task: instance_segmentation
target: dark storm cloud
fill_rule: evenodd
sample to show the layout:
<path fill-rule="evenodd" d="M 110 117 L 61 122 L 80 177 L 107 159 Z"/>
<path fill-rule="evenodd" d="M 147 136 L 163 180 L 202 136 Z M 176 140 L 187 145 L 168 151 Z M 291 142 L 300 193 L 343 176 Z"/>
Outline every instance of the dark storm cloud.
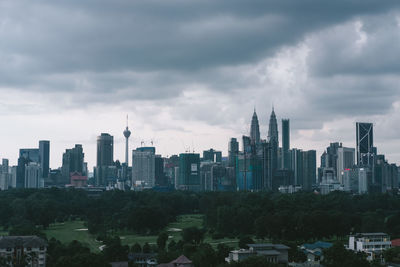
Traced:
<path fill-rule="evenodd" d="M 1 4 L 1 52 L 10 55 L 11 64 L 24 63 L 19 68 L 31 73 L 51 72 L 104 71 L 136 70 L 147 71 L 177 69 L 182 71 L 226 65 L 255 62 L 269 55 L 282 45 L 292 43 L 303 37 L 305 33 L 349 19 L 356 15 L 384 12 L 396 5 L 396 1 L 332 1 L 321 3 L 312 1 L 228 1 L 153 1 L 97 1 L 18 1 L 6 1 Z"/>
<path fill-rule="evenodd" d="M 63 103 L 69 107 L 83 103 L 114 104 L 121 102 L 157 100 L 171 106 L 185 101 L 184 93 L 194 88 L 224 93 L 232 105 L 239 105 L 246 96 L 253 96 L 256 102 L 281 103 L 286 114 L 296 116 L 301 120 L 318 110 L 321 117 L 333 113 L 339 116 L 384 113 L 398 97 L 390 97 L 397 90 L 396 79 L 380 75 L 386 70 L 396 73 L 399 60 L 397 11 L 400 5 L 399 1 L 237 1 L 188 1 L 184 0 L 158 1 L 107 1 L 103 0 L 71 1 L 26 1 L 0 1 L 0 86 L 23 91 L 44 91 L 55 95 L 62 94 Z M 298 43 L 304 43 L 310 50 L 305 67 L 309 74 L 308 80 L 300 85 L 294 82 L 291 91 L 300 93 L 282 93 L 279 84 L 274 87 L 258 81 L 256 75 L 243 75 L 241 71 L 275 55 L 284 48 L 295 49 Z M 241 114 L 242 110 L 230 111 L 230 115 L 222 113 L 212 116 L 218 109 L 204 113 L 204 104 L 200 101 L 194 105 L 189 103 L 187 109 L 193 108 L 191 118 L 208 121 L 214 125 Z M 299 106 L 299 110 L 291 109 L 286 100 L 296 97 L 292 102 Z M 309 120 L 306 128 L 316 126 L 315 121 Z M 356 20 L 361 22 L 359 29 L 353 26 Z M 366 103 L 373 100 L 375 104 L 367 108 Z M 181 114 L 186 114 L 181 107 L 175 110 Z M 367 37 L 365 45 L 361 40 L 364 33 Z M 363 79 L 363 73 L 368 73 L 372 77 Z M 354 47 L 360 38 L 359 47 Z M 269 112 L 268 106 L 264 112 Z"/>

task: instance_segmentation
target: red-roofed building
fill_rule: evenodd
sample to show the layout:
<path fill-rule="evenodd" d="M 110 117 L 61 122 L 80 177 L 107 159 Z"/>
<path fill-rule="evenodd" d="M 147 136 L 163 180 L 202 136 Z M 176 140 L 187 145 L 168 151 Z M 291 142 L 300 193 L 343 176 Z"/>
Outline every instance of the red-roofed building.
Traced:
<path fill-rule="evenodd" d="M 391 240 L 391 243 L 392 247 L 400 247 L 400 239 L 393 239 L 395 240 Z"/>
<path fill-rule="evenodd" d="M 74 172 L 70 174 L 70 176 L 71 186 L 76 187 L 86 187 L 87 185 L 87 176 L 82 176 L 82 174 L 78 172 Z"/>

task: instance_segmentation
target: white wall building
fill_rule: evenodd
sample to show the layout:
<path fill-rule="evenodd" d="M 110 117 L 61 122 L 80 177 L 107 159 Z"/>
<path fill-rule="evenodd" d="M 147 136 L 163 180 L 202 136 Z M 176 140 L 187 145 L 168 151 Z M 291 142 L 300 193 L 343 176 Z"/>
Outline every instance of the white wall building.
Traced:
<path fill-rule="evenodd" d="M 42 176 L 42 169 L 39 164 L 34 162 L 30 162 L 25 168 L 25 188 L 44 188 L 44 180 Z"/>
<path fill-rule="evenodd" d="M 6 259 L 7 263 L 11 265 L 13 261 L 21 261 L 25 256 L 28 263 L 27 266 L 31 266 L 46 267 L 46 258 L 47 244 L 45 240 L 36 236 L 0 236 L 0 257 Z"/>
<path fill-rule="evenodd" d="M 349 244 L 348 248 L 351 250 L 364 252 L 368 254 L 368 260 L 372 260 L 378 256 L 385 250 L 391 248 L 391 243 L 390 236 L 384 233 L 361 233 L 354 235 L 349 236 Z"/>

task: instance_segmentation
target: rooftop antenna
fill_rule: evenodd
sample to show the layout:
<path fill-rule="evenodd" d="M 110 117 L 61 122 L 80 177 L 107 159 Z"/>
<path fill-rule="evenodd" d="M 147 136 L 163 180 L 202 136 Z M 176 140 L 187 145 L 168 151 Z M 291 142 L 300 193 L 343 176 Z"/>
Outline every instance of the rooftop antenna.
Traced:
<path fill-rule="evenodd" d="M 145 142 L 142 140 L 141 142 L 141 146 L 142 148 Z"/>

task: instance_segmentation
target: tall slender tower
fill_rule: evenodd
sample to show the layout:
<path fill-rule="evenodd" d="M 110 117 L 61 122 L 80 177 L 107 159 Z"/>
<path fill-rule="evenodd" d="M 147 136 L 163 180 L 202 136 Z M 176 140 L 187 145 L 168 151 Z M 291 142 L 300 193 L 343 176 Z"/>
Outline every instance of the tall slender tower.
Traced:
<path fill-rule="evenodd" d="M 250 136 L 252 144 L 254 144 L 258 145 L 260 142 L 260 134 L 258 118 L 256 112 L 254 108 L 254 112 L 253 114 L 251 123 Z"/>
<path fill-rule="evenodd" d="M 271 142 L 276 142 L 277 145 L 279 145 L 279 142 L 278 129 L 276 116 L 274 110 L 274 108 L 272 108 L 272 111 L 270 117 L 268 135 L 268 141 Z"/>
<path fill-rule="evenodd" d="M 270 164 L 269 168 L 271 172 L 272 175 L 278 167 L 278 154 L 279 142 L 278 129 L 276 116 L 274 110 L 274 108 L 272 108 L 272 112 L 270 116 L 269 126 L 268 135 L 268 139 L 270 146 Z"/>
<path fill-rule="evenodd" d="M 125 137 L 126 141 L 126 145 L 125 158 L 125 162 L 127 167 L 129 164 L 128 165 L 129 161 L 128 163 L 129 157 L 128 158 L 129 150 L 129 138 L 131 134 L 131 132 L 128 128 L 128 114 L 127 117 L 127 123 L 126 128 L 123 133 Z"/>

